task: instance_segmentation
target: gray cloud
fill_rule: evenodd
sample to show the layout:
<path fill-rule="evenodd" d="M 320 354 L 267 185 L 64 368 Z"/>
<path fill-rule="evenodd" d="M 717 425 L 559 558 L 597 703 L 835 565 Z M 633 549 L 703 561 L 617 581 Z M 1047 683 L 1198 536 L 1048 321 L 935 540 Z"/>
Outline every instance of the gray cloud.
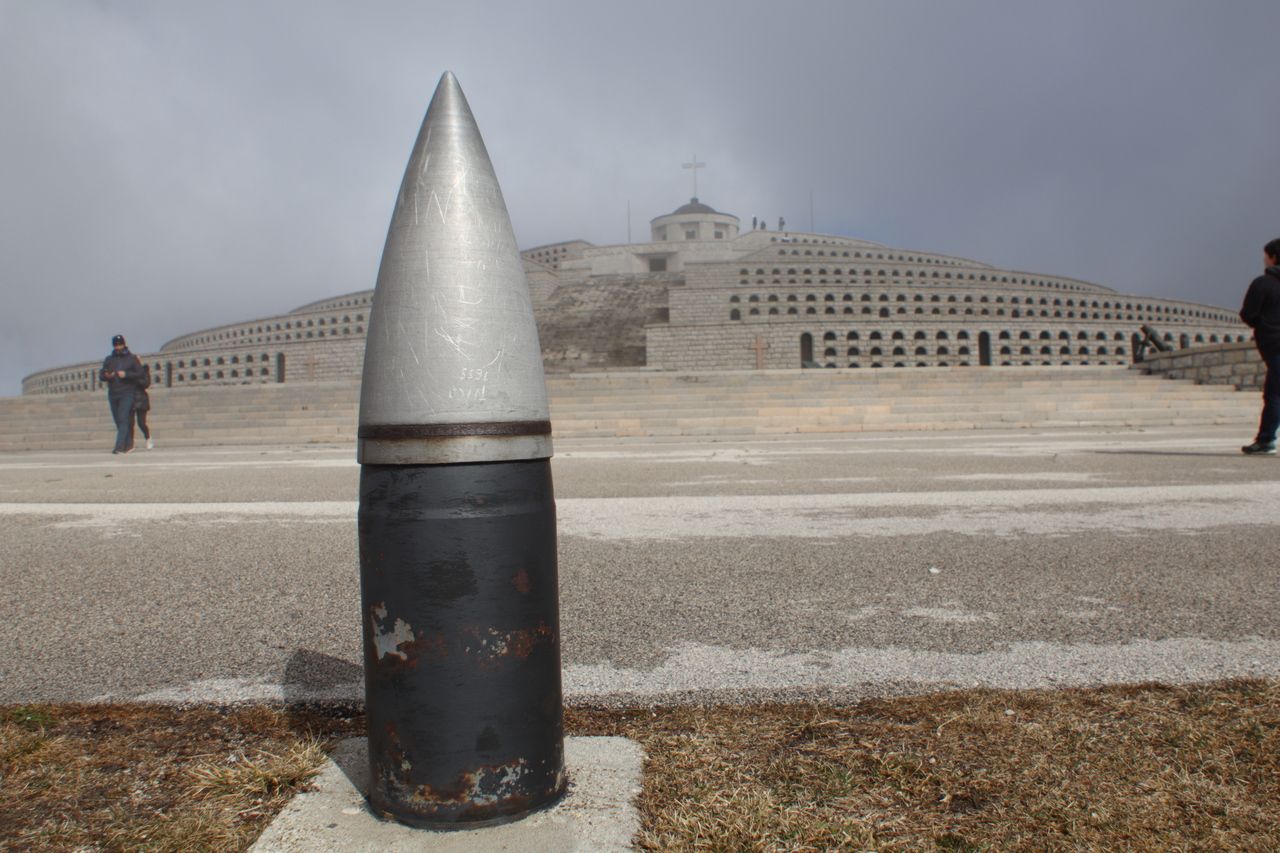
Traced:
<path fill-rule="evenodd" d="M 440 72 L 455 70 L 480 121 L 523 247 L 575 237 L 613 243 L 626 239 L 629 202 L 633 237 L 691 193 L 686 162 L 694 153 L 709 166 L 698 175 L 702 200 L 743 217 L 809 228 L 810 193 L 817 230 L 961 255 L 1021 269 L 1076 276 L 1123 290 L 1233 306 L 1260 265 L 1260 244 L 1280 234 L 1280 110 L 1274 105 L 1280 8 L 1271 0 L 1026 3 L 998 0 L 963 2 L 646 3 L 426 4 L 411 2 L 59 2 L 0 0 L 0 187 L 0 276 L 7 302 L 0 325 L 0 393 L 15 394 L 25 372 L 104 356 L 110 334 L 123 331 L 139 351 L 155 350 L 169 337 L 371 287 L 400 173 Z"/>

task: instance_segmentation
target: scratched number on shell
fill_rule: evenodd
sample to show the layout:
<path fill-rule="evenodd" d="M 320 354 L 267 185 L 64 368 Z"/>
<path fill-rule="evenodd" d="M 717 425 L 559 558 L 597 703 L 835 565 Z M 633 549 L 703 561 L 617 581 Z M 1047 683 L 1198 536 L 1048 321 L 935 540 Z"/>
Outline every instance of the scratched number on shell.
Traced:
<path fill-rule="evenodd" d="M 479 368 L 462 368 L 460 378 L 462 382 L 471 383 L 480 383 L 479 385 L 471 384 L 467 387 L 454 386 L 450 389 L 449 398 L 453 400 L 464 402 L 480 402 L 485 400 L 485 393 L 486 387 L 483 383 L 487 381 L 489 371 Z"/>

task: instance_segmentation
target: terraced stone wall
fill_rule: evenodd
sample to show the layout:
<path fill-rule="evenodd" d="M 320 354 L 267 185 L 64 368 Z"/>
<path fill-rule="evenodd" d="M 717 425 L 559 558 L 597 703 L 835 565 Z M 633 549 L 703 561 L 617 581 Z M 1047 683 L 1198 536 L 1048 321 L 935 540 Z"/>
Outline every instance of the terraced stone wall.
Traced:
<path fill-rule="evenodd" d="M 1220 344 L 1215 346 L 1202 346 L 1162 353 L 1148 353 L 1144 361 L 1135 367 L 1152 374 L 1159 374 L 1175 379 L 1192 379 L 1198 384 L 1231 385 L 1240 390 L 1260 390 L 1266 373 L 1266 367 L 1252 341 L 1245 343 Z"/>

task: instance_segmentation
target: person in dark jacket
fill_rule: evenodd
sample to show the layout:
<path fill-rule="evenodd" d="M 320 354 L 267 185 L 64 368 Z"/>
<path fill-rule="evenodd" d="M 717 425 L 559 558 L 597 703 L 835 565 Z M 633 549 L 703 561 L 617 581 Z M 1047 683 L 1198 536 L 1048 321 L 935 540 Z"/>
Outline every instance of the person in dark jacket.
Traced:
<path fill-rule="evenodd" d="M 1268 242 L 1264 248 L 1264 274 L 1255 279 L 1248 288 L 1240 314 L 1241 319 L 1254 330 L 1255 344 L 1267 368 L 1263 389 L 1263 405 L 1259 428 L 1254 442 L 1241 448 L 1246 455 L 1275 455 L 1277 430 L 1280 426 L 1280 238 Z"/>
<path fill-rule="evenodd" d="M 147 421 L 147 416 L 151 407 L 148 389 L 151 385 L 150 367 L 144 364 L 142 378 L 134 390 L 135 399 L 134 404 L 134 411 L 137 427 L 141 432 L 145 440 L 145 446 L 147 450 L 153 449 L 154 445 Z"/>
<path fill-rule="evenodd" d="M 99 376 L 108 389 L 108 401 L 117 431 L 113 455 L 132 452 L 134 440 L 134 416 L 135 390 L 144 378 L 144 368 L 137 356 L 130 352 L 122 335 L 115 335 L 112 340 L 113 351 L 104 360 Z"/>

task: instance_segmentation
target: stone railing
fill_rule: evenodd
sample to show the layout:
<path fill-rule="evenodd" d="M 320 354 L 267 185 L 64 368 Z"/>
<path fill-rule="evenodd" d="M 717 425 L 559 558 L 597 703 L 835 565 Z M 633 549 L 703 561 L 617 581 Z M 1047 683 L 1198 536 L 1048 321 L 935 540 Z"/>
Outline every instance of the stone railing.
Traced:
<path fill-rule="evenodd" d="M 1199 346 L 1161 353 L 1148 350 L 1144 360 L 1132 366 L 1147 373 L 1163 375 L 1169 378 L 1194 380 L 1197 384 L 1232 385 L 1239 390 L 1260 390 L 1266 372 L 1266 368 L 1253 342 Z"/>

